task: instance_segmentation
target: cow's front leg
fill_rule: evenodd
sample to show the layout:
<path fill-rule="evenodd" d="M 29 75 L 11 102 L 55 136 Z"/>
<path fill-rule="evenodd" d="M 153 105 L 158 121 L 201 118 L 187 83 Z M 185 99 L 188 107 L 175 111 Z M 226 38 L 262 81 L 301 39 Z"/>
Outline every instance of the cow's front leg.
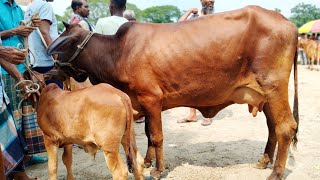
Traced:
<path fill-rule="evenodd" d="M 139 98 L 141 99 L 139 100 L 143 106 L 145 110 L 146 120 L 146 125 L 145 129 L 148 139 L 148 149 L 145 160 L 146 163 L 150 163 L 154 157 L 154 153 L 155 153 L 156 161 L 156 166 L 151 172 L 151 176 L 155 178 L 160 178 L 160 176 L 164 169 L 163 150 L 163 142 L 162 123 L 161 118 L 162 104 L 161 100 L 163 99 L 158 96 L 144 96 Z"/>

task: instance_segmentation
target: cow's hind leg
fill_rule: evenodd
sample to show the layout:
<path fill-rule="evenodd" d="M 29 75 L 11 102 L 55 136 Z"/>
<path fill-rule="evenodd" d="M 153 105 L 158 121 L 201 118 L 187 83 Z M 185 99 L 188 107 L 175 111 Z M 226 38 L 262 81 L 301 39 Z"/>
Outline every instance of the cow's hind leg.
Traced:
<path fill-rule="evenodd" d="M 297 124 L 293 117 L 288 101 L 288 89 L 279 87 L 275 92 L 268 95 L 268 101 L 270 109 L 270 115 L 273 117 L 274 121 L 275 132 L 276 138 L 278 142 L 278 148 L 277 155 L 272 174 L 270 175 L 268 179 L 280 180 L 283 176 L 285 169 L 286 162 L 289 148 L 295 134 L 297 128 Z M 271 145 L 270 148 L 274 148 Z"/>
<path fill-rule="evenodd" d="M 145 123 L 145 131 L 148 141 L 148 147 L 145 159 L 144 160 L 144 165 L 147 169 L 148 168 L 152 165 L 152 163 L 155 159 L 155 149 L 150 139 L 151 139 L 150 137 L 150 133 L 148 128 L 149 126 L 149 121 L 146 116 Z"/>
<path fill-rule="evenodd" d="M 145 109 L 146 121 L 146 130 L 148 138 L 148 149 L 146 157 L 146 160 L 150 160 L 148 158 L 153 157 L 152 153 L 155 152 L 156 158 L 156 166 L 155 168 L 151 170 L 150 175 L 155 178 L 160 178 L 161 174 L 164 170 L 163 149 L 163 140 L 162 123 L 161 119 L 162 103 L 162 93 L 161 89 L 154 89 L 155 91 L 158 90 L 155 94 L 158 93 L 158 95 L 148 95 L 150 96 L 145 95 L 138 98 L 140 103 L 144 108 Z"/>
<path fill-rule="evenodd" d="M 263 110 L 265 114 L 267 123 L 268 129 L 269 132 L 267 145 L 266 145 L 264 153 L 260 159 L 259 160 L 255 167 L 259 169 L 264 169 L 267 167 L 268 163 L 273 163 L 273 159 L 277 141 L 276 136 L 274 120 L 270 111 L 270 108 L 269 103 L 265 103 Z"/>
<path fill-rule="evenodd" d="M 107 166 L 108 168 L 111 172 L 113 179 L 114 180 L 126 180 L 128 176 L 128 172 L 127 168 L 123 162 L 120 156 L 120 154 L 118 150 L 115 152 L 109 152 L 105 151 L 103 152 L 105 157 Z"/>
<path fill-rule="evenodd" d="M 50 138 L 48 136 L 44 135 L 44 141 L 45 147 L 47 151 L 48 157 L 48 161 L 49 179 L 52 180 L 56 180 L 57 178 L 57 166 L 58 156 L 57 152 L 58 150 L 58 146 L 52 142 Z"/>
<path fill-rule="evenodd" d="M 72 144 L 64 146 L 64 150 L 62 158 L 63 162 L 66 167 L 67 171 L 67 180 L 73 180 L 74 178 L 73 179 L 72 168 Z"/>

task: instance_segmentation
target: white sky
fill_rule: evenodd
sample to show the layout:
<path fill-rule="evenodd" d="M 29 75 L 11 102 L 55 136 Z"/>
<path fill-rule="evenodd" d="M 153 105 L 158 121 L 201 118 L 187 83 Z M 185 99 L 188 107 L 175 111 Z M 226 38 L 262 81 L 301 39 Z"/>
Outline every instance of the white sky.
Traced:
<path fill-rule="evenodd" d="M 307 4 L 314 4 L 319 8 L 320 4 L 319 0 L 216 0 L 215 7 L 215 12 L 219 12 L 236 9 L 243 7 L 247 5 L 257 5 L 261 6 L 265 8 L 274 10 L 276 8 L 280 9 L 283 14 L 288 17 L 290 16 L 290 11 L 293 7 L 299 3 L 303 2 Z M 151 6 L 164 5 L 173 5 L 177 6 L 180 10 L 186 10 L 192 7 L 200 8 L 200 0 L 127 0 L 127 2 L 137 4 L 138 8 L 143 9 L 147 8 Z M 64 10 L 71 4 L 71 0 L 55 0 L 52 4 L 56 13 L 60 15 L 63 15 Z"/>

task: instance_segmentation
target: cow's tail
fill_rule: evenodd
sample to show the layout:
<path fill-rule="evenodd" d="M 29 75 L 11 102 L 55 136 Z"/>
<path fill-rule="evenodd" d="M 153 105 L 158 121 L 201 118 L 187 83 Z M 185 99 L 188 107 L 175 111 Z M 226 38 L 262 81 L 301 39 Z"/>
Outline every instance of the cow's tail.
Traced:
<path fill-rule="evenodd" d="M 299 119 L 298 96 L 298 69 L 297 64 L 298 52 L 297 50 L 295 54 L 294 65 L 294 98 L 293 115 L 295 120 L 297 124 L 297 129 L 296 127 L 295 133 L 293 139 L 293 146 L 295 149 L 298 142 L 297 134 L 298 132 L 299 123 Z"/>
<path fill-rule="evenodd" d="M 133 172 L 134 162 L 133 158 L 134 156 L 134 148 L 132 144 L 133 143 L 135 143 L 134 139 L 134 131 L 132 126 L 133 118 L 133 112 L 130 98 L 127 95 L 124 99 L 123 97 L 122 100 L 125 106 L 126 110 L 126 128 L 125 132 L 126 136 L 126 149 L 124 150 L 126 155 L 128 169 L 131 174 Z"/>

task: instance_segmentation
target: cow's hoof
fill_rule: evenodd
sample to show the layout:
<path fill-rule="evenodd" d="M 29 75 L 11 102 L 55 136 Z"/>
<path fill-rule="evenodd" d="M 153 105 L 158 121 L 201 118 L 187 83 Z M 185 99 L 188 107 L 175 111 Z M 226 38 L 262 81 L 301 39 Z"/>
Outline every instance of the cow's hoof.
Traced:
<path fill-rule="evenodd" d="M 257 169 L 266 169 L 268 164 L 269 163 L 265 163 L 257 162 L 253 167 Z"/>
<path fill-rule="evenodd" d="M 269 163 L 272 163 L 272 159 L 271 161 L 268 155 L 269 154 L 263 154 L 256 164 L 255 163 L 254 168 L 259 169 L 266 169 Z"/>
<path fill-rule="evenodd" d="M 145 159 L 144 164 L 144 168 L 148 168 L 152 166 L 152 161 L 146 161 Z"/>
<path fill-rule="evenodd" d="M 266 179 L 269 180 L 281 180 L 282 178 L 283 177 L 279 174 L 277 173 L 273 173 Z"/>
<path fill-rule="evenodd" d="M 144 166 L 144 168 L 148 168 L 151 167 L 152 163 L 145 163 Z"/>
<path fill-rule="evenodd" d="M 153 168 L 150 173 L 150 176 L 154 179 L 158 179 L 156 180 L 160 179 L 162 172 L 157 170 L 157 168 Z"/>

